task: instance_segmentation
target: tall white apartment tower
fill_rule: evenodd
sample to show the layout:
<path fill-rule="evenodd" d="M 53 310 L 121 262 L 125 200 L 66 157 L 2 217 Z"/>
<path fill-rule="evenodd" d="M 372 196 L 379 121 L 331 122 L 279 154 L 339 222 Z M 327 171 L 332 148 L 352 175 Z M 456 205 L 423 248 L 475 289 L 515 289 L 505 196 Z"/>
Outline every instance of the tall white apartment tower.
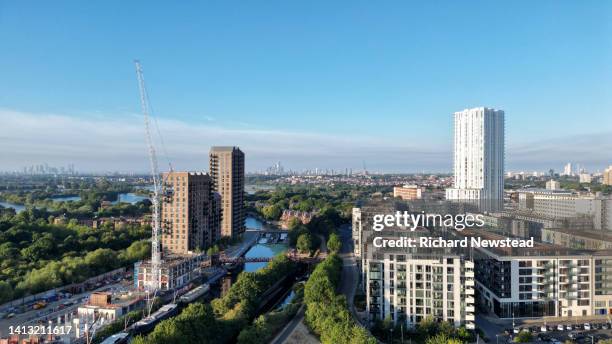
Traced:
<path fill-rule="evenodd" d="M 478 107 L 454 113 L 454 187 L 446 190 L 446 199 L 451 200 L 459 200 L 474 201 L 479 200 L 483 210 L 491 211 L 500 210 L 503 205 L 505 144 L 504 131 L 504 111 L 483 107 Z"/>

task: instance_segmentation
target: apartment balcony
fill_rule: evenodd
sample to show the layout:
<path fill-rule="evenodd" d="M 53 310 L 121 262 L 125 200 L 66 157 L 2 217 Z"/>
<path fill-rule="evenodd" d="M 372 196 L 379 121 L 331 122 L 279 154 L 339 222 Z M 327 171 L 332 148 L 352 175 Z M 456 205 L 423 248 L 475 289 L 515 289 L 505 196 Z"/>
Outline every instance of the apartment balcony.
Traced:
<path fill-rule="evenodd" d="M 466 306 L 465 309 L 466 312 L 469 313 L 474 313 L 475 311 L 475 307 L 473 306 Z"/>
<path fill-rule="evenodd" d="M 466 278 L 473 278 L 475 277 L 474 272 L 475 271 L 465 271 L 465 273 L 464 274 Z"/>
<path fill-rule="evenodd" d="M 475 315 L 472 313 L 466 313 L 465 318 L 466 321 L 475 321 Z"/>
<path fill-rule="evenodd" d="M 473 287 L 475 284 L 473 279 L 468 279 L 470 280 L 465 280 L 465 286 L 468 287 Z"/>
<path fill-rule="evenodd" d="M 468 269 L 473 269 L 474 267 L 475 266 L 473 261 L 466 261 L 465 260 L 464 265 L 466 269 L 470 268 Z"/>
<path fill-rule="evenodd" d="M 470 287 L 466 288 L 465 289 L 465 294 L 468 295 L 474 295 L 475 291 L 474 288 L 468 288 Z"/>
<path fill-rule="evenodd" d="M 469 296 L 465 298 L 465 303 L 468 304 L 473 304 L 475 303 L 475 299 L 473 297 Z"/>
<path fill-rule="evenodd" d="M 475 330 L 476 328 L 475 323 L 471 322 L 466 322 L 465 324 L 465 328 L 469 330 Z"/>

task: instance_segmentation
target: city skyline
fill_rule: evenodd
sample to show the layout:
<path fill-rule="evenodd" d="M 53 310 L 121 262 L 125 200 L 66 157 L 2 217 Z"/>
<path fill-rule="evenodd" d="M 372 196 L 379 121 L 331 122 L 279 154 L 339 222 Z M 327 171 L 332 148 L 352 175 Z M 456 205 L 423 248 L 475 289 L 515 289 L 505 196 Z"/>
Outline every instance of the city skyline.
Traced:
<path fill-rule="evenodd" d="M 1 4 L 0 37 L 10 53 L 0 56 L 0 71 L 5 82 L 0 85 L 0 152 L 5 170 L 14 170 L 40 160 L 59 166 L 72 162 L 83 171 L 145 171 L 147 167 L 132 58 L 140 58 L 143 62 L 152 102 L 170 158 L 183 170 L 200 170 L 206 166 L 206 152 L 212 145 L 238 145 L 248 154 L 247 171 L 260 170 L 281 159 L 290 168 L 360 168 L 365 159 L 369 169 L 386 172 L 450 172 L 452 112 L 484 105 L 507 110 L 507 164 L 509 170 L 535 170 L 560 169 L 568 161 L 577 161 L 590 170 L 602 170 L 610 163 L 605 153 L 612 148 L 612 71 L 609 67 L 612 4 L 601 2 L 588 7 L 566 2 L 529 3 L 529 11 L 523 11 L 527 2 L 506 4 L 461 3 L 420 4 L 400 3 L 339 5 L 317 2 L 306 4 L 185 4 L 171 8 L 118 3 L 92 4 L 62 3 L 32 7 L 21 3 Z M 473 18 L 471 25 L 461 24 L 465 18 Z M 137 10 L 140 16 L 127 15 Z"/>

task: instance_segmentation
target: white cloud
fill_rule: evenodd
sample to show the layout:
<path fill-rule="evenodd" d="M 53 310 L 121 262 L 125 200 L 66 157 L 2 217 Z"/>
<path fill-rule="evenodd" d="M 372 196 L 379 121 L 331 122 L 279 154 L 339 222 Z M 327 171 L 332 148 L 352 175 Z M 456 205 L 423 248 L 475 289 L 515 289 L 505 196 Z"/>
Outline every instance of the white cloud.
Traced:
<path fill-rule="evenodd" d="M 211 145 L 238 145 L 247 154 L 247 170 L 251 171 L 264 168 L 279 160 L 290 169 L 319 168 L 346 168 L 361 169 L 363 160 L 370 170 L 397 171 L 450 171 L 451 167 L 450 135 L 424 142 L 413 142 L 407 129 L 405 138 L 349 136 L 339 136 L 293 131 L 251 129 L 240 126 L 233 128 L 223 127 L 210 120 L 200 123 L 190 123 L 169 119 L 159 119 L 158 122 L 169 157 L 176 169 L 204 170 L 208 168 L 208 151 Z M 73 162 L 80 171 L 146 171 L 148 167 L 142 116 L 135 114 L 105 116 L 77 117 L 54 114 L 38 114 L 0 109 L 0 170 L 15 170 L 28 165 L 46 162 L 52 165 L 65 165 Z M 516 145 L 509 144 L 507 159 L 509 168 L 546 169 L 557 166 L 566 161 L 581 161 L 586 164 L 606 165 L 612 145 L 609 133 L 596 134 Z M 157 139 L 159 161 L 162 168 L 167 164 L 164 152 Z M 156 136 L 157 131 L 153 122 L 153 132 Z"/>
<path fill-rule="evenodd" d="M 292 131 L 250 129 L 239 126 L 235 128 L 220 127 L 208 122 L 195 124 L 169 119 L 157 119 L 168 155 L 177 169 L 208 169 L 207 153 L 211 145 L 238 145 L 247 155 L 247 170 L 262 169 L 280 159 L 288 167 L 297 169 L 318 167 L 325 168 L 361 167 L 363 159 L 373 168 L 381 169 L 385 166 L 397 166 L 396 170 L 417 169 L 424 164 L 428 166 L 446 166 L 448 153 L 442 148 L 436 149 L 393 142 L 385 138 L 363 137 L 347 137 Z M 9 110 L 0 110 L 0 152 L 3 157 L 2 170 L 9 170 L 36 163 L 62 164 L 73 163 L 82 170 L 96 171 L 117 170 L 145 171 L 148 166 L 142 117 L 131 113 L 120 118 L 116 116 L 76 117 L 52 114 L 35 114 Z M 161 165 L 166 161 L 160 141 L 155 140 Z M 153 134 L 158 137 L 154 121 L 152 127 Z"/>

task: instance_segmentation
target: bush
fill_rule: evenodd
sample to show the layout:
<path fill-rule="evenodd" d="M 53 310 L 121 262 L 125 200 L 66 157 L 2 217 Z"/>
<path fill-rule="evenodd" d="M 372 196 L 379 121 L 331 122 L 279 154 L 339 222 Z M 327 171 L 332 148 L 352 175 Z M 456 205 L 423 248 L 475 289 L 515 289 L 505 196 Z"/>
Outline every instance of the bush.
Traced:
<path fill-rule="evenodd" d="M 519 343 L 527 343 L 533 341 L 533 336 L 530 332 L 526 331 L 522 331 L 514 338 L 514 342 Z"/>

